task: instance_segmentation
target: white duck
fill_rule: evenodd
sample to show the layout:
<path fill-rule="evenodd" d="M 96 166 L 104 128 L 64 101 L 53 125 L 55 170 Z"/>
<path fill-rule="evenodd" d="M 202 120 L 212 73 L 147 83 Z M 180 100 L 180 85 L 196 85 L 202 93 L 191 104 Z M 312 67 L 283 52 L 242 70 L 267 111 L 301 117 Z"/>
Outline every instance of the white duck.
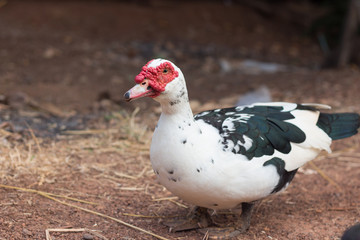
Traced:
<path fill-rule="evenodd" d="M 332 140 L 344 138 L 356 134 L 360 124 L 359 115 L 355 113 L 332 114 L 320 113 L 318 109 L 330 109 L 327 105 L 285 103 L 281 102 L 257 104 L 208 111 L 200 113 L 194 116 L 190 107 L 185 80 L 182 72 L 177 66 L 168 60 L 160 59 L 154 59 L 145 65 L 135 79 L 138 84 L 125 93 L 124 98 L 129 101 L 138 98 L 148 96 L 159 102 L 162 108 L 162 113 L 152 139 L 150 154 L 152 166 L 161 184 L 174 194 L 187 202 L 198 206 L 197 213 L 190 217 L 191 221 L 174 224 L 170 224 L 173 230 L 177 231 L 199 227 L 207 227 L 211 220 L 206 209 L 232 209 L 242 205 L 241 223 L 227 230 L 228 234 L 222 236 L 231 237 L 245 231 L 249 228 L 253 202 L 277 192 L 287 187 L 299 167 L 316 157 L 319 152 L 323 150 L 330 152 L 330 145 Z M 220 229 L 214 228 L 206 228 L 210 233 L 210 237 L 221 238 Z"/>

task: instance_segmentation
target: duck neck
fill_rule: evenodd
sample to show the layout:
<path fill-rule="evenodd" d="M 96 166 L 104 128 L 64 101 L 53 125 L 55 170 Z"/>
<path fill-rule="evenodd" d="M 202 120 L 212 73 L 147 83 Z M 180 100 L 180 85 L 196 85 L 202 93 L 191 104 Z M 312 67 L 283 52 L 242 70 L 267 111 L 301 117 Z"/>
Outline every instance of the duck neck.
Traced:
<path fill-rule="evenodd" d="M 168 98 L 167 101 L 161 101 L 162 113 L 164 115 L 166 115 L 174 117 L 180 117 L 183 119 L 193 119 L 193 115 L 189 102 L 188 97 L 186 91 L 181 97 L 179 96 L 172 98 Z"/>

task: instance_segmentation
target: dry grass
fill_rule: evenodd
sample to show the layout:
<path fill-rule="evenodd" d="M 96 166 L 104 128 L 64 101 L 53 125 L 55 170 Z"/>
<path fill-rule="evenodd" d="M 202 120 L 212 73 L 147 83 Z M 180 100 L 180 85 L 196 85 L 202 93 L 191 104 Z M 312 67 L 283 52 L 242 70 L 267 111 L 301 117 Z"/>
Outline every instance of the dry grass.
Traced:
<path fill-rule="evenodd" d="M 24 175 L 30 175 L 37 176 L 38 181 L 36 185 L 41 185 L 45 182 L 51 182 L 55 176 L 56 170 L 73 163 L 75 157 L 106 153 L 117 153 L 127 158 L 134 158 L 148 153 L 149 146 L 151 138 L 151 133 L 146 127 L 135 122 L 136 115 L 138 108 L 132 114 L 124 113 L 113 113 L 111 129 L 104 126 L 99 129 L 95 129 L 76 131 L 65 131 L 58 139 L 53 140 L 37 138 L 29 126 L 30 137 L 27 138 L 23 136 L 19 137 L 17 133 L 12 133 L 0 128 L 0 175 L 6 180 L 13 181 Z M 131 176 L 125 173 L 113 171 L 110 164 L 95 163 L 85 164 L 80 167 L 85 171 L 96 168 L 106 175 L 110 172 L 117 177 L 131 178 L 135 179 L 139 176 Z M 143 175 L 148 168 L 144 168 L 143 172 L 137 173 Z"/>

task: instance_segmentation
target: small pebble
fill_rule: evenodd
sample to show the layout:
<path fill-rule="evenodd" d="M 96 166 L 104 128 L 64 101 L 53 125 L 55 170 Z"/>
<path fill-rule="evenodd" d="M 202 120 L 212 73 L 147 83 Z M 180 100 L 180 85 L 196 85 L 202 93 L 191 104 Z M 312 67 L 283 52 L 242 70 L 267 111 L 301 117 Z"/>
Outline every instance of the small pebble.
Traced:
<path fill-rule="evenodd" d="M 83 239 L 86 240 L 93 240 L 94 239 L 93 235 L 85 233 L 83 236 Z"/>
<path fill-rule="evenodd" d="M 25 235 L 32 236 L 32 232 L 28 230 L 25 228 L 23 228 L 23 232 Z"/>

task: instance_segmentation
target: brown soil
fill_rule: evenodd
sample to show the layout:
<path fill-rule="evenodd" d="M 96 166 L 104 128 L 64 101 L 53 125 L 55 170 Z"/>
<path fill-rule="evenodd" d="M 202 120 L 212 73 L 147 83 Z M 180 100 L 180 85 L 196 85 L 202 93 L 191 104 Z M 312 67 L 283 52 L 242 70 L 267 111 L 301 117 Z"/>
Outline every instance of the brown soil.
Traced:
<path fill-rule="evenodd" d="M 50 229 L 70 229 L 65 233 L 55 230 L 50 233 L 52 239 L 86 239 L 86 234 L 92 235 L 94 239 L 156 239 L 146 233 L 133 229 L 105 216 L 113 217 L 169 239 L 202 239 L 202 235 L 194 231 L 171 233 L 160 223 L 167 218 L 186 215 L 191 206 L 174 197 L 156 182 L 150 164 L 148 151 L 152 130 L 159 115 L 158 105 L 149 99 L 127 104 L 122 101 L 122 94 L 134 84 L 134 76 L 149 59 L 160 56 L 174 60 L 183 71 L 187 79 L 189 93 L 195 111 L 234 104 L 239 95 L 265 84 L 270 90 L 274 101 L 317 102 L 332 105 L 334 111 L 360 111 L 359 96 L 360 89 L 358 68 L 320 71 L 316 69 L 322 59 L 321 52 L 315 41 L 303 35 L 303 30 L 281 19 L 261 15 L 249 8 L 239 5 L 226 6 L 222 3 L 151 1 L 144 4 L 92 1 L 75 2 L 63 1 L 12 1 L 0 8 L 0 184 L 0 239 L 46 239 L 45 230 Z M 333 143 L 333 154 L 324 154 L 302 168 L 286 191 L 263 200 L 256 208 L 250 230 L 238 239 L 339 239 L 344 230 L 360 220 L 360 135 Z M 239 60 L 248 58 L 291 65 L 291 70 L 272 74 L 244 74 L 239 71 L 222 72 L 218 59 L 224 59 L 235 65 Z M 89 201 L 97 204 L 83 203 L 62 198 L 66 196 Z M 41 192 L 29 192 L 28 188 L 59 195 L 54 198 Z M 72 230 L 81 228 L 96 230 L 96 234 Z M 231 222 L 236 216 L 227 215 L 219 220 Z M 84 208 L 104 214 L 100 216 L 75 207 Z M 16 190 L 3 185 L 25 188 Z"/>

